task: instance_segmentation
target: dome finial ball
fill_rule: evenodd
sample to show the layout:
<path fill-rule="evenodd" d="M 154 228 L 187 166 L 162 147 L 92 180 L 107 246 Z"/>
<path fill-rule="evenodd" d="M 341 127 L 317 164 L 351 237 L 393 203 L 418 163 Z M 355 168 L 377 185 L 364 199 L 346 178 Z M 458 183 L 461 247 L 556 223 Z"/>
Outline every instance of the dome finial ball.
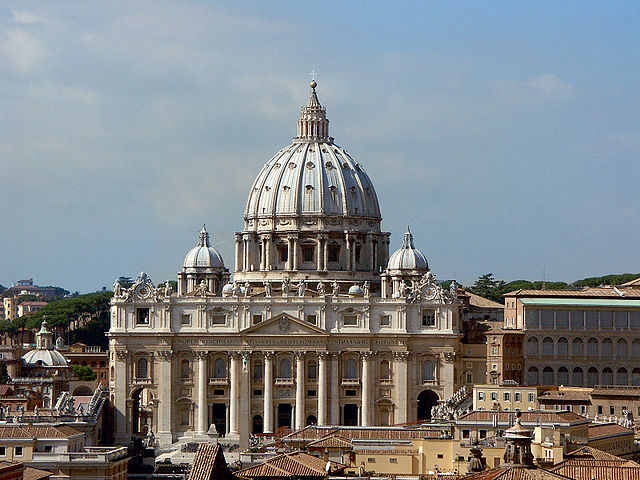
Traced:
<path fill-rule="evenodd" d="M 315 89 L 317 86 L 317 82 L 314 80 L 313 79 L 310 83 L 310 87 L 313 89 Z"/>

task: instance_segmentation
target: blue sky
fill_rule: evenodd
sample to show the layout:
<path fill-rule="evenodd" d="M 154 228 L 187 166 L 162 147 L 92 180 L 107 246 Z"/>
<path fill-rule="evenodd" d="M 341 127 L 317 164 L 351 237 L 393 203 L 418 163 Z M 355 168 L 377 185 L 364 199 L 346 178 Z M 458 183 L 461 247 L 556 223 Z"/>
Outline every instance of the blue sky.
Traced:
<path fill-rule="evenodd" d="M 156 283 L 174 277 L 205 222 L 228 266 L 233 268 L 233 231 L 242 229 L 242 214 L 250 185 L 264 163 L 293 137 L 300 106 L 307 100 L 310 69 L 316 67 L 319 99 L 327 107 L 331 133 L 365 168 L 377 189 L 386 230 L 392 232 L 392 249 L 399 247 L 407 222 L 439 279 L 456 278 L 467 284 L 487 271 L 502 279 L 572 280 L 599 274 L 640 271 L 638 239 L 640 156 L 640 34 L 640 5 L 636 2 L 224 2 L 1 2 L 0 6 L 0 198 L 3 204 L 0 267 L 0 283 L 7 285 L 22 277 L 85 292 L 111 285 L 116 277 L 146 271 Z"/>

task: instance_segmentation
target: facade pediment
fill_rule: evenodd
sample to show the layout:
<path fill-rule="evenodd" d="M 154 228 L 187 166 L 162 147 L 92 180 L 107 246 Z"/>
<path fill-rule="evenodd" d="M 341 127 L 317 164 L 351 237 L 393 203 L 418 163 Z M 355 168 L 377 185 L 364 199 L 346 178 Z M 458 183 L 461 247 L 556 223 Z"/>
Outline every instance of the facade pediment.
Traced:
<path fill-rule="evenodd" d="M 242 331 L 241 334 L 260 335 L 295 335 L 299 334 L 304 335 L 328 335 L 328 332 L 315 326 L 302 321 L 290 315 L 283 313 L 263 322 L 252 326 Z"/>

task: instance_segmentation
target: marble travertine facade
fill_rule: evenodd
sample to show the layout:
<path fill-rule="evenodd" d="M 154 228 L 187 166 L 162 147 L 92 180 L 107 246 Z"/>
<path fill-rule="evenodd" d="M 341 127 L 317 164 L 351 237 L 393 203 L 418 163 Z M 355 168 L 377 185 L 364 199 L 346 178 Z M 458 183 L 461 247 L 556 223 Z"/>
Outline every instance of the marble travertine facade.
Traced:
<path fill-rule="evenodd" d="M 308 106 L 303 107 L 293 144 L 283 149 L 266 164 L 252 188 L 245 213 L 245 231 L 236 233 L 236 264 L 232 282 L 219 254 L 209 244 L 208 232 L 201 230 L 197 246 L 187 254 L 175 293 L 169 286 L 156 288 L 144 272 L 128 290 L 115 285 L 111 311 L 110 346 L 110 394 L 117 413 L 116 438 L 123 443 L 150 430 L 162 446 L 181 438 L 215 433 L 234 439 L 245 445 L 250 433 L 271 432 L 283 427 L 299 428 L 312 423 L 323 425 L 386 425 L 430 418 L 431 407 L 457 390 L 457 364 L 460 349 L 459 304 L 455 290 L 442 290 L 421 253 L 414 248 L 411 232 L 406 232 L 402 248 L 388 261 L 389 233 L 379 231 L 381 218 L 373 185 L 358 163 L 328 135 L 328 121 L 313 86 Z"/>

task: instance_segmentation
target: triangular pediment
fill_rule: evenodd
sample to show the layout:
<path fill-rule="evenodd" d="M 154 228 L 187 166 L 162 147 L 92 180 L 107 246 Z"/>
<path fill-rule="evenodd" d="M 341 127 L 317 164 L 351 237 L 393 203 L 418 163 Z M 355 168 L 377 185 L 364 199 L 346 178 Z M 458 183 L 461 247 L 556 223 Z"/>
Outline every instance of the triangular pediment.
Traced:
<path fill-rule="evenodd" d="M 297 335 L 301 334 L 310 335 L 328 335 L 328 332 L 311 324 L 304 322 L 290 315 L 283 313 L 265 321 L 252 326 L 242 331 L 243 334 L 260 335 Z"/>

